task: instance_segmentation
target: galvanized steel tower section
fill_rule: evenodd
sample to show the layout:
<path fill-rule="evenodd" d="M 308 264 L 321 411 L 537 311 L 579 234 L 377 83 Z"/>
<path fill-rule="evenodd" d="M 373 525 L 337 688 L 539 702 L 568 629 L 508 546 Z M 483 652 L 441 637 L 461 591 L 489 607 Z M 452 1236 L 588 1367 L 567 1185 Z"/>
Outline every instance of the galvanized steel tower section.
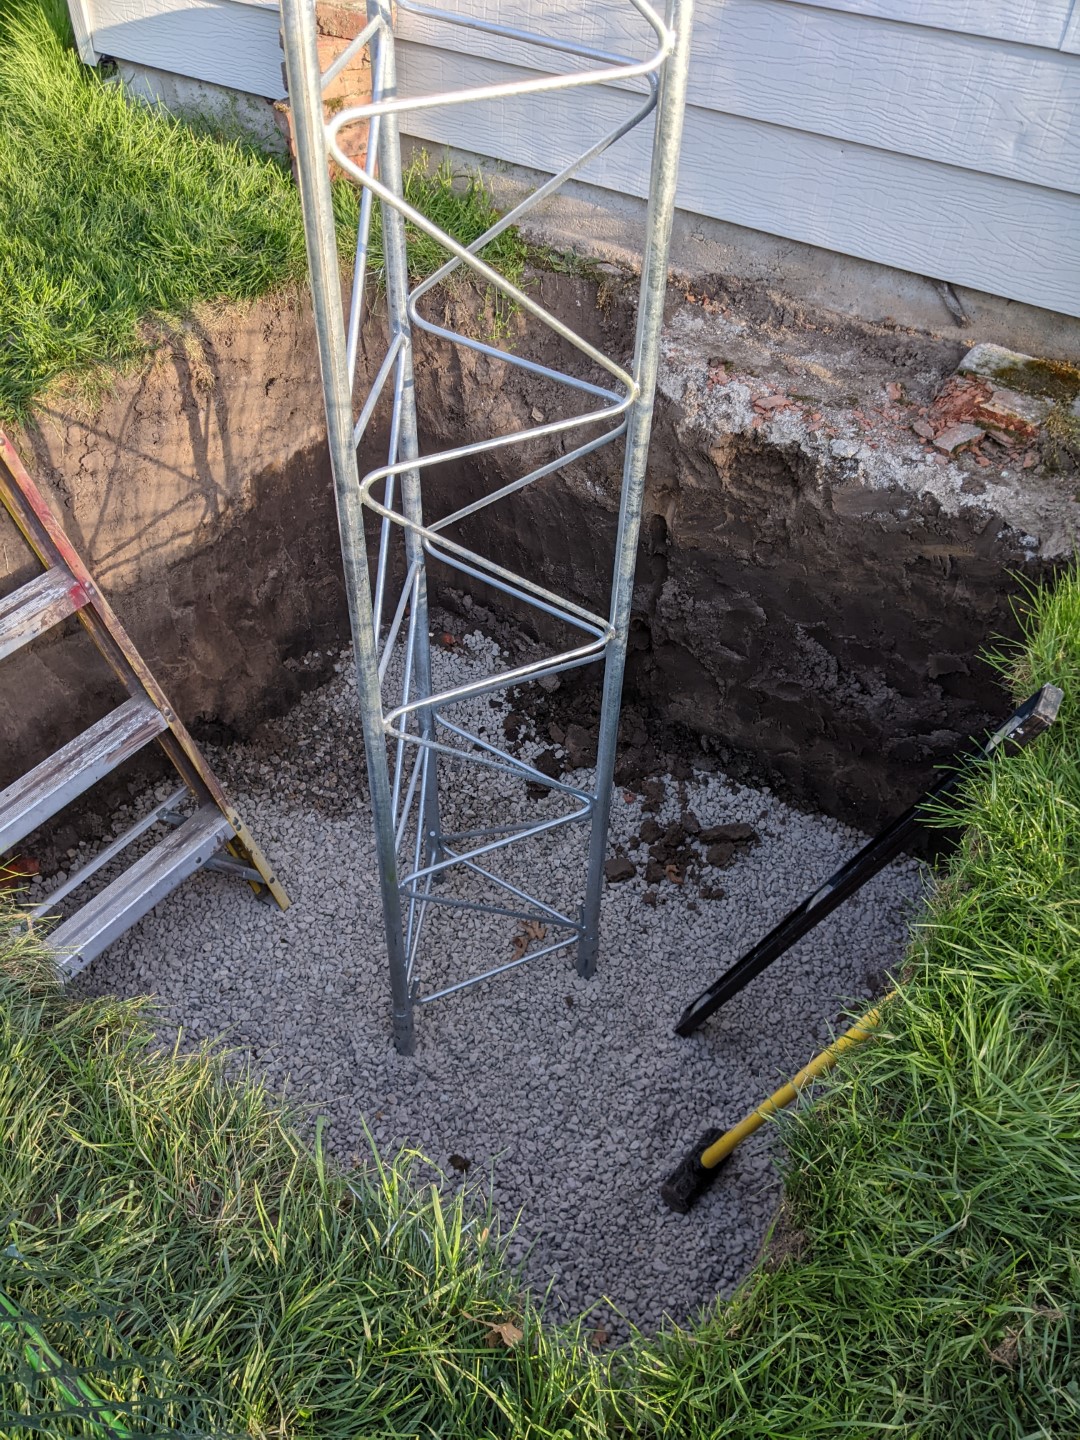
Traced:
<path fill-rule="evenodd" d="M 512 40 L 550 58 L 551 68 L 505 84 L 414 96 L 399 95 L 390 0 L 368 0 L 367 24 L 325 73 L 320 73 L 314 0 L 283 0 L 283 37 L 334 482 L 372 805 L 392 997 L 394 1043 L 401 1053 L 412 1053 L 416 1008 L 523 963 L 576 946 L 578 973 L 591 975 L 600 951 L 599 917 L 620 705 L 656 376 L 686 85 L 692 0 L 669 0 L 663 15 L 645 0 L 624 0 L 641 25 L 640 56 L 624 56 L 581 45 L 561 28 L 556 7 L 536 4 L 539 32 L 406 0 L 395 8 L 466 30 Z M 487 245 L 649 117 L 654 117 L 648 213 L 635 347 L 629 372 L 480 258 Z M 597 136 L 570 165 L 545 182 L 466 248 L 404 199 L 399 125 L 404 114 L 432 107 L 521 100 L 553 89 L 574 92 L 588 136 L 591 87 L 616 84 L 639 92 L 634 113 L 615 129 Z M 595 613 L 451 537 L 454 526 L 620 441 L 625 446 L 609 613 Z M 484 434 L 485 415 L 476 415 L 477 439 L 450 449 L 422 452 L 412 364 L 415 332 L 491 357 L 566 395 L 566 413 L 508 433 Z M 462 722 L 470 701 L 595 662 L 605 667 L 595 783 L 589 788 L 554 778 Z M 569 636 L 537 657 L 440 688 L 435 681 L 428 610 L 428 573 L 434 566 L 544 619 L 538 633 Z M 457 272 L 469 274 L 530 322 L 547 327 L 580 357 L 572 372 L 541 364 L 421 314 L 422 299 Z M 511 959 L 424 990 L 420 981 L 424 921 L 437 910 L 515 920 L 531 938 Z M 570 823 L 588 827 L 584 894 L 546 900 L 506 873 L 509 854 L 557 829 Z M 467 793 L 473 766 L 483 766 L 511 787 L 545 786 L 550 796 L 536 814 L 494 814 L 474 828 L 447 831 L 440 816 L 440 795 Z M 424 472 L 498 452 L 515 477 L 452 512 L 433 518 L 424 505 Z M 379 204 L 388 343 L 367 396 L 355 403 L 357 359 L 369 296 L 368 260 L 374 204 Z M 351 295 L 345 305 L 332 198 L 331 163 L 362 188 Z M 372 101 L 324 116 L 322 90 L 366 47 L 371 60 Z M 434 274 L 410 287 L 406 248 L 406 223 L 438 243 L 448 258 Z M 358 455 L 383 396 L 389 411 L 387 461 L 361 474 Z M 366 157 L 359 164 L 344 150 L 343 133 L 365 119 L 370 125 Z M 546 441 L 552 458 L 529 470 L 518 457 Z M 379 519 L 373 566 L 365 541 L 365 515 Z"/>

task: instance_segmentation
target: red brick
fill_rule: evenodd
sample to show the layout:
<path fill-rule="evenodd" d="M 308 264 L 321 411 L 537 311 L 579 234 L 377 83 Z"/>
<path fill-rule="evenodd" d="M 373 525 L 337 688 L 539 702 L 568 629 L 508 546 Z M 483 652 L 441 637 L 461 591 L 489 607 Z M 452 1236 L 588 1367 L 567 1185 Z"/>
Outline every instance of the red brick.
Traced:
<path fill-rule="evenodd" d="M 321 35 L 336 37 L 348 41 L 354 39 L 367 22 L 366 6 L 362 3 L 358 4 L 341 3 L 329 4 L 318 3 L 316 7 L 317 26 Z"/>
<path fill-rule="evenodd" d="M 342 52 L 363 26 L 366 17 L 363 6 L 335 5 L 317 5 L 316 13 L 319 28 L 318 47 L 320 68 L 325 71 Z M 344 109 L 369 102 L 371 97 L 369 56 L 365 47 L 324 90 L 324 116 L 328 120 Z M 365 120 L 347 126 L 339 135 L 338 141 L 345 154 L 362 165 L 366 155 L 369 123 Z M 291 113 L 287 101 L 275 106 L 279 125 L 292 153 Z M 332 165 L 332 174 L 337 174 L 339 167 Z"/>
<path fill-rule="evenodd" d="M 366 48 L 360 55 L 353 58 L 345 68 L 323 91 L 324 102 L 332 102 L 331 109 L 340 109 L 349 104 L 361 104 L 370 99 L 370 66 Z M 320 69 L 325 72 L 344 50 L 349 42 L 337 38 L 320 34 L 318 38 L 318 48 Z"/>

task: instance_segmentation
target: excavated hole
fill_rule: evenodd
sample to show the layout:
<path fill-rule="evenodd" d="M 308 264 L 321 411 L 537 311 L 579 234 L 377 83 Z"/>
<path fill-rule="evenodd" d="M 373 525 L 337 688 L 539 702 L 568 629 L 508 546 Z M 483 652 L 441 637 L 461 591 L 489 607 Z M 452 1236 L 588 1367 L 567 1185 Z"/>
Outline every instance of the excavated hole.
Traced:
<path fill-rule="evenodd" d="M 1000 690 L 975 651 L 1006 626 L 1010 567 L 1039 573 L 1004 524 L 877 481 L 863 485 L 853 458 L 828 459 L 780 420 L 760 433 L 710 387 L 717 359 L 692 314 L 665 360 L 643 527 L 610 851 L 635 873 L 605 887 L 601 964 L 592 982 L 577 979 L 571 955 L 548 957 L 420 1011 L 416 1057 L 395 1055 L 370 826 L 325 452 L 316 442 L 296 449 L 248 479 L 247 508 L 226 505 L 200 470 L 201 508 L 174 549 L 166 532 L 188 514 L 167 488 L 188 462 L 168 457 L 159 516 L 119 462 L 109 471 L 97 529 L 85 518 L 77 542 L 102 549 L 98 574 L 182 712 L 194 722 L 239 809 L 272 858 L 295 903 L 283 916 L 220 875 L 202 874 L 168 899 L 76 982 L 81 993 L 156 994 L 163 1039 L 225 1037 L 263 1075 L 329 1121 L 327 1141 L 343 1161 L 365 1156 L 368 1130 L 381 1148 L 417 1147 L 448 1190 L 466 1183 L 491 1197 L 505 1228 L 521 1213 L 510 1251 L 556 1315 L 585 1312 L 610 1340 L 687 1314 L 733 1287 L 753 1262 L 780 1193 L 773 1135 L 761 1133 L 739 1150 L 717 1186 L 688 1218 L 662 1209 L 657 1184 L 705 1126 L 734 1122 L 827 1042 L 848 1006 L 859 1007 L 900 963 L 924 879 L 913 859 L 895 864 L 745 991 L 691 1041 L 671 1033 L 684 1004 L 860 844 L 861 834 L 917 795 L 936 764 L 1000 710 Z M 616 473 L 607 461 L 560 478 L 478 527 L 476 546 L 589 606 L 602 608 L 614 533 Z M 597 677 L 584 671 L 555 690 L 473 702 L 470 723 L 585 781 L 597 712 Z M 527 423 L 547 401 L 492 370 L 453 368 L 422 357 L 417 378 L 431 445 L 470 439 L 468 416 L 482 413 L 503 431 Z M 59 740 L 55 704 L 33 715 L 31 696 L 70 694 L 72 725 L 105 694 L 65 637 L 33 648 L 0 725 L 14 767 L 43 739 Z M 437 668 L 446 683 L 547 639 L 443 580 L 437 584 Z M 425 942 L 425 980 L 446 983 L 510 958 L 520 946 L 514 923 L 446 914 L 434 917 Z M 862 357 L 868 388 L 899 372 L 912 396 L 929 395 L 956 359 L 928 341 L 891 334 Z M 582 893 L 583 833 L 564 829 L 515 857 L 516 877 L 565 904 Z M 448 823 L 465 828 L 517 806 L 544 815 L 554 796 L 503 794 L 491 779 L 468 788 L 448 769 L 442 799 Z M 69 820 L 27 843 L 50 873 L 79 862 L 86 830 Z M 437 475 L 433 501 L 449 507 L 509 478 L 493 470 Z M 114 787 L 93 825 L 101 836 L 124 823 L 127 791 Z M 581 309 L 582 285 L 548 276 L 546 302 Z M 142 576 L 124 570 L 148 534 L 166 557 Z M 630 333 L 625 305 L 594 319 L 597 340 Z M 699 830 L 733 823 L 751 828 L 752 842 L 701 841 Z M 127 437 L 139 482 L 156 440 Z M 131 536 L 114 495 L 137 494 L 142 508 Z M 96 481 L 54 482 L 77 505 Z M 801 337 L 818 370 L 824 341 Z"/>
<path fill-rule="evenodd" d="M 757 1254 L 780 1193 L 773 1135 L 763 1133 L 740 1149 L 718 1185 L 689 1217 L 672 1215 L 659 1201 L 658 1182 L 707 1123 L 733 1123 L 829 1040 L 846 1010 L 882 988 L 883 972 L 903 959 L 907 916 L 921 892 L 920 868 L 912 859 L 893 866 L 688 1041 L 671 1032 L 683 1004 L 859 843 L 861 836 L 834 820 L 792 809 L 769 792 L 678 761 L 679 776 L 654 773 L 616 791 L 611 843 L 635 873 L 604 891 L 602 959 L 591 982 L 577 977 L 571 952 L 544 958 L 419 1011 L 416 1056 L 404 1059 L 393 1051 L 380 911 L 350 657 L 340 654 L 330 681 L 259 732 L 258 741 L 211 750 L 212 761 L 291 892 L 293 907 L 283 916 L 225 877 L 203 873 L 174 893 L 74 983 L 79 994 L 156 995 L 163 1043 L 224 1037 L 257 1072 L 328 1122 L 327 1141 L 342 1162 L 365 1161 L 369 1134 L 383 1151 L 417 1148 L 420 1174 L 451 1190 L 466 1183 L 491 1200 L 504 1228 L 520 1215 L 510 1252 L 556 1317 L 588 1312 L 590 1328 L 609 1342 L 688 1314 L 736 1285 Z M 514 956 L 518 929 L 514 921 L 435 911 L 422 950 L 424 986 L 434 989 Z M 561 745 L 527 709 L 484 698 L 461 708 L 461 718 L 534 762 L 548 755 L 558 771 L 587 782 L 573 733 Z M 585 836 L 578 826 L 536 841 L 499 868 L 508 878 L 562 904 L 581 896 Z M 472 781 L 448 765 L 440 794 L 447 827 L 468 829 L 494 814 L 548 815 L 560 809 L 556 794 L 524 794 L 487 775 Z M 496 642 L 475 630 L 436 652 L 437 683 L 463 680 L 501 660 Z M 718 844 L 709 827 L 742 825 L 742 840 Z M 480 902 L 496 898 L 477 884 L 454 890 Z"/>

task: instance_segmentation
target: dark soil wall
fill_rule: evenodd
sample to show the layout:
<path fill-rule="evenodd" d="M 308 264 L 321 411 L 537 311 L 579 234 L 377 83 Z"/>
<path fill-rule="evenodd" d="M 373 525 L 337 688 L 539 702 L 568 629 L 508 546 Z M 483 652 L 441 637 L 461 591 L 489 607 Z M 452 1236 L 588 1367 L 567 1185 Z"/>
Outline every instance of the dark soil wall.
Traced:
<path fill-rule="evenodd" d="M 249 729 L 263 712 L 285 708 L 312 679 L 288 663 L 310 650 L 339 645 L 347 626 L 310 312 L 290 299 L 266 301 L 246 312 L 212 316 L 188 336 L 165 339 L 141 374 L 118 380 L 114 392 L 91 417 L 57 406 L 42 413 L 39 425 L 15 438 L 25 461 L 186 721 L 212 723 L 218 734 Z M 117 703 L 115 682 L 74 619 L 0 667 L 0 786 Z M 6 515 L 0 510 L 0 587 L 7 591 L 38 568 Z"/>
<path fill-rule="evenodd" d="M 699 735 L 713 754 L 729 748 L 752 753 L 790 795 L 841 816 L 872 824 L 908 802 L 929 780 L 934 766 L 1003 711 L 1004 699 L 994 674 L 976 656 L 984 644 L 1014 629 L 1011 607 L 1020 572 L 1032 577 L 1050 569 L 1021 546 L 1017 532 L 969 506 L 949 515 L 934 498 L 854 482 L 851 463 L 808 453 L 799 442 L 778 443 L 757 432 L 719 431 L 679 403 L 660 397 L 654 429 L 638 565 L 627 696 L 642 709 Z M 617 516 L 620 452 L 608 448 L 468 523 L 461 533 L 475 548 L 593 608 L 604 610 Z M 430 447 L 458 442 L 460 418 L 480 394 L 491 431 L 508 432 L 554 412 L 553 395 L 510 369 L 466 353 L 451 358 L 435 346 L 419 371 L 421 406 Z M 924 376 L 928 387 L 955 365 L 955 350 L 918 337 L 893 337 L 870 371 Z M 427 492 L 439 513 L 513 478 L 504 450 L 439 479 Z M 594 314 L 590 337 L 615 352 L 631 345 L 625 306 Z M 546 453 L 527 453 L 526 463 L 540 464 Z"/>
<path fill-rule="evenodd" d="M 1010 525 L 854 477 L 851 464 L 746 425 L 717 423 L 668 384 L 659 400 L 641 548 L 628 685 L 640 708 L 702 736 L 704 749 L 751 751 L 797 798 L 868 823 L 909 798 L 962 737 L 1002 711 L 1001 694 L 974 652 L 1009 625 L 1010 569 L 1044 570 Z M 142 374 L 123 379 L 103 408 L 89 420 L 57 409 L 19 440 L 25 459 L 60 506 L 65 522 L 185 719 L 224 733 L 249 733 L 263 716 L 287 707 L 320 670 L 291 663 L 302 654 L 344 644 L 347 630 L 310 316 L 305 305 L 276 299 L 243 314 L 211 317 L 181 343 L 168 339 Z M 604 451 L 462 527 L 462 539 L 573 598 L 604 610 L 616 519 L 620 456 Z M 111 689 L 85 643 L 53 635 L 0 670 L 0 785 L 106 709 Z M 473 437 L 476 416 L 496 434 L 563 412 L 565 394 L 494 359 L 424 339 L 418 349 L 418 390 L 426 444 L 454 444 Z M 538 293 L 617 357 L 630 354 L 633 310 L 629 289 L 602 295 L 584 280 L 544 275 Z M 430 513 L 442 513 L 520 472 L 506 450 L 466 468 L 443 467 L 425 479 Z M 874 382 L 897 365 L 912 377 L 946 373 L 956 357 L 922 338 L 897 337 L 891 353 L 877 356 Z M 0 591 L 33 572 L 15 536 L 0 531 Z M 463 582 L 434 573 L 452 606 Z M 561 341 L 531 349 L 545 363 L 560 358 Z M 549 454 L 535 444 L 523 450 L 523 463 L 540 463 Z M 361 460 L 379 464 L 383 439 L 378 435 Z M 684 354 L 667 359 L 670 373 L 697 362 Z M 468 302 L 450 297 L 446 314 Z"/>

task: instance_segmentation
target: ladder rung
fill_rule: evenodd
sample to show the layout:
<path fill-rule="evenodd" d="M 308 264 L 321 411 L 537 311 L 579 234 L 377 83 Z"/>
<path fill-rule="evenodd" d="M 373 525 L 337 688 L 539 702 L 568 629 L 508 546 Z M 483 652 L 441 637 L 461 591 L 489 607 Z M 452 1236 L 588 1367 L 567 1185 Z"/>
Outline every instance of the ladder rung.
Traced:
<path fill-rule="evenodd" d="M 124 703 L 0 793 L 0 853 L 14 845 L 105 775 L 120 765 L 167 728 L 167 722 L 149 699 L 133 698 Z"/>
<path fill-rule="evenodd" d="M 171 832 L 49 936 L 49 944 L 57 954 L 61 975 L 66 979 L 73 977 L 152 907 L 208 861 L 221 846 L 233 836 L 232 828 L 225 816 L 212 804 L 204 805 L 181 826 Z"/>
<path fill-rule="evenodd" d="M 83 587 L 65 567 L 58 565 L 46 571 L 0 599 L 0 660 L 14 652 L 86 604 L 88 598 Z"/>
<path fill-rule="evenodd" d="M 35 918 L 52 913 L 56 905 L 114 859 L 132 842 L 161 821 L 167 813 L 190 794 L 186 786 L 181 786 L 174 794 L 151 810 L 77 870 L 68 874 L 68 879 L 50 892 L 46 899 L 33 908 L 32 913 Z"/>

